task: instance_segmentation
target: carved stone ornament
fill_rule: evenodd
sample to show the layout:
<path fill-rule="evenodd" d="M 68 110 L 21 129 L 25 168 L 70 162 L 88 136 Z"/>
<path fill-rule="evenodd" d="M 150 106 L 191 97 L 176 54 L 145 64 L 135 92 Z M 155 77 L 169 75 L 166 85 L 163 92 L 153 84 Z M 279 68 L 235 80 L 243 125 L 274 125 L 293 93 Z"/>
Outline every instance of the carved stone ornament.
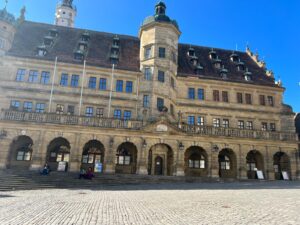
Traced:
<path fill-rule="evenodd" d="M 168 130 L 168 126 L 167 126 L 163 124 L 159 124 L 158 126 L 157 124 L 156 131 L 161 132 L 167 132 Z"/>

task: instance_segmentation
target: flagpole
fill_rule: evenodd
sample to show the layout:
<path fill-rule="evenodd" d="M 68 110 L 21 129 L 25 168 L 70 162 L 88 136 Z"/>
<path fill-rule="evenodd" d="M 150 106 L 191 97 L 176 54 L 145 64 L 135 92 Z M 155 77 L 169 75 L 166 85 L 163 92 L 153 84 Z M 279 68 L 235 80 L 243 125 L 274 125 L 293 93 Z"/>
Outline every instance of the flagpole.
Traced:
<path fill-rule="evenodd" d="M 138 106 L 139 100 L 138 102 L 139 92 L 139 86 L 140 78 L 138 74 L 137 76 L 137 85 L 136 89 L 137 87 L 136 96 L 137 100 L 136 105 L 136 118 L 138 118 Z"/>
<path fill-rule="evenodd" d="M 53 74 L 52 83 L 50 97 L 49 102 L 48 113 L 52 112 L 51 111 L 52 101 L 54 88 L 54 84 L 56 76 L 57 65 L 57 61 L 58 57 L 55 58 L 54 70 Z"/>
<path fill-rule="evenodd" d="M 83 89 L 85 76 L 86 64 L 86 60 L 84 60 L 83 73 L 82 71 L 83 77 L 82 75 L 81 90 L 80 98 L 79 107 L 79 116 L 81 116 L 82 101 L 83 95 Z"/>
<path fill-rule="evenodd" d="M 111 82 L 110 93 L 109 100 L 108 115 L 108 119 L 110 116 L 111 106 L 112 94 L 113 90 L 113 86 L 114 72 L 115 64 L 112 64 L 112 75 Z"/>

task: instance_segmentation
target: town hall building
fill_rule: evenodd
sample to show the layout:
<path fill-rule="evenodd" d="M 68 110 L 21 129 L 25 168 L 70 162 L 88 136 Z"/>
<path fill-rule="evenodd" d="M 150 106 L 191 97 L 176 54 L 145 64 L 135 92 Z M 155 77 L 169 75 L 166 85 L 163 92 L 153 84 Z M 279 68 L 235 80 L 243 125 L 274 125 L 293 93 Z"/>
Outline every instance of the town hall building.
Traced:
<path fill-rule="evenodd" d="M 74 28 L 77 10 L 72 0 L 63 0 L 56 8 L 55 25 L 26 21 L 24 7 L 19 18 L 16 18 L 5 9 L 0 10 L 0 168 L 7 169 L 38 170 L 47 162 L 52 170 L 56 170 L 64 163 L 66 171 L 78 171 L 81 167 L 86 168 L 90 167 L 96 172 L 103 173 L 206 177 L 242 179 L 295 179 L 299 178 L 298 137 L 296 133 L 294 119 L 295 115 L 291 107 L 283 103 L 283 94 L 285 90 L 280 81 L 275 81 L 272 71 L 268 70 L 265 63 L 247 47 L 245 52 L 178 43 L 181 34 L 179 24 L 167 16 L 166 6 L 164 2 L 157 3 L 154 14 L 146 18 L 138 31 L 138 37 Z"/>

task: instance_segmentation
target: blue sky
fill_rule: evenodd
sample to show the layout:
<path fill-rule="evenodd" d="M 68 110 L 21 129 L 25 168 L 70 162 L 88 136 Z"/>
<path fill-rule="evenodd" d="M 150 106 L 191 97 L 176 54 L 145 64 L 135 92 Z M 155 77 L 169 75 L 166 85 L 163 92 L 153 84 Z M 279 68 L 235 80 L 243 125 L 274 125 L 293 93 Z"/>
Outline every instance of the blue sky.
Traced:
<path fill-rule="evenodd" d="M 286 90 L 284 97 L 286 103 L 292 105 L 295 112 L 300 112 L 300 58 L 299 54 L 300 50 L 300 1 L 298 0 L 217 0 L 165 0 L 167 7 L 167 14 L 178 21 L 182 34 L 179 42 L 229 49 L 235 49 L 237 45 L 239 50 L 244 50 L 247 43 L 254 52 L 258 51 L 259 55 L 267 62 L 267 67 L 275 72 L 276 80 L 281 79 Z M 145 17 L 154 13 L 154 6 L 158 0 L 74 0 L 78 10 L 78 15 L 76 19 L 76 27 L 120 34 L 125 34 L 137 36 L 140 25 Z M 53 23 L 54 19 L 55 6 L 58 1 L 54 0 L 9 0 L 8 9 L 10 12 L 17 16 L 21 7 L 25 5 L 27 9 L 26 19 L 29 20 L 47 23 Z M 3 8 L 4 4 L 4 0 L 0 0 L 0 7 Z"/>

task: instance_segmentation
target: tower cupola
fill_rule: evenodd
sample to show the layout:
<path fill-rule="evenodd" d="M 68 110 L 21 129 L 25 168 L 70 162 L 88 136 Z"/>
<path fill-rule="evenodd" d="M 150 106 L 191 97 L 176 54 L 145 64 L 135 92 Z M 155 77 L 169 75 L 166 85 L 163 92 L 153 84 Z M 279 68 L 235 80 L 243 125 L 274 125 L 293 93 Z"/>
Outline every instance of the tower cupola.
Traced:
<path fill-rule="evenodd" d="M 67 27 L 74 27 L 75 19 L 77 12 L 77 10 L 73 3 L 73 0 L 62 0 L 61 3 L 58 4 L 56 8 L 55 21 L 55 25 Z"/>

